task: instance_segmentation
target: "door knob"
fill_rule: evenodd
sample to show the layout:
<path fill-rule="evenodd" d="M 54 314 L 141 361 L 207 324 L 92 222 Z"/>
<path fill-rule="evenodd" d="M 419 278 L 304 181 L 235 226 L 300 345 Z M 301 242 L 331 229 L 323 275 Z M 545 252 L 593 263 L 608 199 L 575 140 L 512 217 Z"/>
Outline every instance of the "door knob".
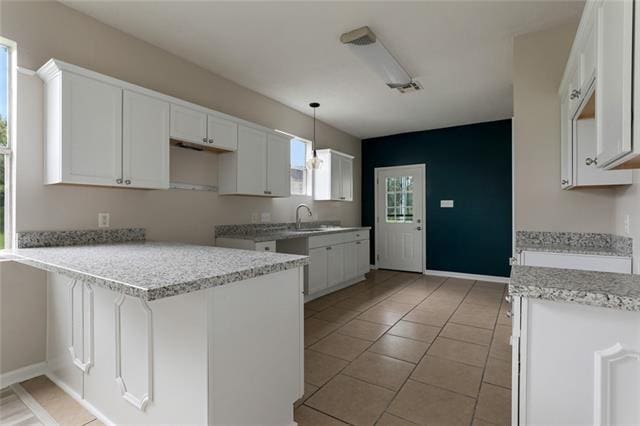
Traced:
<path fill-rule="evenodd" d="M 587 157 L 585 160 L 585 164 L 588 166 L 589 166 L 593 164 L 597 165 L 597 158 L 595 159 L 589 158 L 591 157 Z"/>

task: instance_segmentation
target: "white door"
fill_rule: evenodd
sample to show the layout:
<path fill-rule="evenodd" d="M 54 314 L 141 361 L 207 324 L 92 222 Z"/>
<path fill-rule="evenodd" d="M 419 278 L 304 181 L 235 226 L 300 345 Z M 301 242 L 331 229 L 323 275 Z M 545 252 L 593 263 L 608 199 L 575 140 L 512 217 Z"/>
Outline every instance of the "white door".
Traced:
<path fill-rule="evenodd" d="M 245 194 L 265 195 L 266 191 L 267 167 L 267 138 L 265 132 L 249 127 L 240 125 L 238 131 L 237 192 Z"/>
<path fill-rule="evenodd" d="M 172 104 L 171 107 L 171 116 L 170 133 L 172 139 L 199 144 L 205 144 L 208 142 L 207 133 L 207 115 L 203 112 Z"/>
<path fill-rule="evenodd" d="M 291 166 L 290 161 L 290 139 L 271 134 L 267 135 L 267 195 L 286 197 L 290 196 L 290 170 Z"/>
<path fill-rule="evenodd" d="M 238 124 L 232 121 L 209 115 L 208 118 L 207 130 L 208 138 L 208 143 L 214 147 L 226 150 L 233 151 L 237 150 L 238 142 Z"/>
<path fill-rule="evenodd" d="M 353 201 L 353 169 L 352 160 L 344 157 L 340 157 L 341 189 L 341 199 L 345 201 Z"/>
<path fill-rule="evenodd" d="M 170 108 L 168 103 L 145 95 L 125 90 L 123 96 L 123 172 L 124 184 L 131 187 L 164 189 L 169 187 L 169 112 Z"/>
<path fill-rule="evenodd" d="M 424 164 L 415 166 L 402 166 L 376 169 L 376 216 L 375 231 L 377 264 L 379 268 L 418 272 L 424 272 L 423 255 L 425 248 L 423 206 L 425 171 Z"/>
<path fill-rule="evenodd" d="M 63 182 L 96 185 L 116 185 L 122 177 L 122 89 L 93 79 L 69 73 L 63 73 L 62 88 L 62 107 L 63 121 L 62 125 L 63 177 Z"/>
<path fill-rule="evenodd" d="M 308 283 L 307 294 L 313 294 L 327 288 L 328 281 L 327 280 L 327 251 L 325 247 L 309 249 Z"/>

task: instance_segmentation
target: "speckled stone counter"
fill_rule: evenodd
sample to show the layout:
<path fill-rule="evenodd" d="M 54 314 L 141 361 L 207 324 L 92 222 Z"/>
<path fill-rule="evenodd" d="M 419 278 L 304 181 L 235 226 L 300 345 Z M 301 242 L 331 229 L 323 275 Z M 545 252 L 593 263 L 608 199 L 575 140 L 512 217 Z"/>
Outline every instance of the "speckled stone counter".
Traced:
<path fill-rule="evenodd" d="M 560 232 L 532 231 L 516 231 L 516 249 L 518 252 L 527 251 L 536 251 L 560 253 L 579 254 L 607 256 L 632 257 L 632 239 L 628 237 L 624 237 L 611 234 L 593 233 Z"/>
<path fill-rule="evenodd" d="M 306 265 L 309 261 L 306 256 L 259 252 L 205 246 L 152 242 L 134 242 L 102 245 L 86 245 L 17 249 L 11 253 L 18 257 L 15 261 L 49 271 L 60 273 L 71 278 L 79 280 L 150 301 L 200 290 Z"/>
<path fill-rule="evenodd" d="M 341 227 L 339 221 L 325 221 L 321 222 L 304 222 L 300 230 L 295 229 L 295 223 L 257 224 L 233 225 L 224 225 L 216 226 L 215 231 L 216 238 L 227 238 L 248 240 L 256 242 L 274 241 L 297 238 L 304 238 L 308 237 L 339 233 L 359 231 L 369 231 L 371 227 Z"/>
<path fill-rule="evenodd" d="M 555 301 L 572 302 L 600 307 L 621 309 L 631 311 L 640 311 L 640 275 L 552 268 L 525 266 L 512 266 L 509 288 L 510 295 Z"/>

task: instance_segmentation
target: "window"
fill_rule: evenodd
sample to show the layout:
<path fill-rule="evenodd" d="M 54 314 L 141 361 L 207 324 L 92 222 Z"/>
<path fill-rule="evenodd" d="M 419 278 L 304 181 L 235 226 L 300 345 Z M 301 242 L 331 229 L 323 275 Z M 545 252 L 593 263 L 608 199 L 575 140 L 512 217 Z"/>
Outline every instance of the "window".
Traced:
<path fill-rule="evenodd" d="M 10 197 L 9 188 L 10 178 L 12 136 L 11 105 L 12 71 L 15 48 L 14 43 L 0 37 L 0 249 L 4 249 L 10 245 L 10 239 L 6 231 L 9 227 L 8 224 L 11 210 L 9 205 Z"/>
<path fill-rule="evenodd" d="M 290 140 L 290 146 L 291 152 L 290 156 L 291 166 L 290 172 L 291 192 L 292 195 L 311 195 L 311 175 L 306 166 L 306 162 L 310 158 L 311 152 L 311 146 L 310 142 L 295 137 Z"/>
<path fill-rule="evenodd" d="M 385 184 L 386 210 L 386 223 L 413 223 L 413 192 L 414 184 L 412 176 L 397 176 L 395 177 L 385 177 Z"/>

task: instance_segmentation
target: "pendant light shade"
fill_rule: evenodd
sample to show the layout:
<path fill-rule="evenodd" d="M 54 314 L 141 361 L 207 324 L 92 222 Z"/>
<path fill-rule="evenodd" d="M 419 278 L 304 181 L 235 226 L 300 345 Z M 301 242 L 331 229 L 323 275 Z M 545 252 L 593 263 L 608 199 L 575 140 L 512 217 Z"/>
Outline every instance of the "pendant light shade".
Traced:
<path fill-rule="evenodd" d="M 309 104 L 310 107 L 313 108 L 313 128 L 312 151 L 312 156 L 307 162 L 307 169 L 320 169 L 322 165 L 323 161 L 322 159 L 318 158 L 316 150 L 316 110 L 321 104 L 314 102 Z"/>

